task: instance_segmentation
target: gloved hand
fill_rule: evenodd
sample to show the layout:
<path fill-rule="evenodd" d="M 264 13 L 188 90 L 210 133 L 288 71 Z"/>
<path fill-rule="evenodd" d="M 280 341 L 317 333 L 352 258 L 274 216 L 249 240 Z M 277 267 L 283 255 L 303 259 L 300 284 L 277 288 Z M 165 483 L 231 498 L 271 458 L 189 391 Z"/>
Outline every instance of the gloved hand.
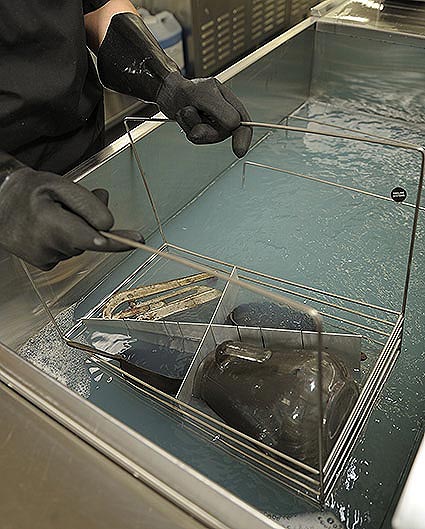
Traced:
<path fill-rule="evenodd" d="M 108 196 L 107 190 L 99 189 L 91 192 L 81 186 L 52 173 L 36 171 L 18 163 L 13 168 L 13 161 L 8 169 L 8 173 L 0 187 L 0 245 L 8 251 L 43 270 L 50 270 L 59 262 L 82 253 L 86 250 L 105 252 L 128 251 L 130 248 L 101 236 L 98 230 L 109 231 L 115 222 L 107 206 Z M 138 232 L 128 231 L 115 231 L 119 235 L 143 242 L 143 238 Z M 4 168 L 4 164 L 0 169 L 0 178 Z"/>
<path fill-rule="evenodd" d="M 177 65 L 162 49 L 140 17 L 133 13 L 120 13 L 113 16 L 97 55 L 97 63 L 100 79 L 105 86 L 116 91 L 151 102 L 156 102 L 161 110 L 167 117 L 177 120 L 190 141 L 199 144 L 219 142 L 231 136 L 233 140 L 233 150 L 238 157 L 244 156 L 249 148 L 252 137 L 252 128 L 240 126 L 241 121 L 250 121 L 249 114 L 241 102 L 229 89 L 213 78 L 189 80 L 182 76 Z"/>
<path fill-rule="evenodd" d="M 252 139 L 252 128 L 239 125 L 243 121 L 250 121 L 250 117 L 244 106 L 231 90 L 213 78 L 209 78 L 189 80 L 184 78 L 179 72 L 172 72 L 164 80 L 158 94 L 157 103 L 162 112 L 169 118 L 177 121 L 184 131 L 190 141 L 196 144 L 207 144 L 220 142 L 232 136 L 232 147 L 235 155 L 241 158 L 247 153 Z"/>

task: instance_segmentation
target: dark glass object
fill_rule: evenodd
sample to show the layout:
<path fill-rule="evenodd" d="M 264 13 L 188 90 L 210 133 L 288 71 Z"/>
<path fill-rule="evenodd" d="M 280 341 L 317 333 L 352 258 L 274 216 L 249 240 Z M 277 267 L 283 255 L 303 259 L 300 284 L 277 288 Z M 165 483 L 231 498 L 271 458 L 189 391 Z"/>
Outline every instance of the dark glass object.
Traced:
<path fill-rule="evenodd" d="M 273 351 L 238 342 L 228 341 L 221 344 L 205 358 L 199 367 L 195 382 L 195 393 L 201 397 L 215 413 L 221 417 L 229 426 L 265 444 L 313 467 L 318 468 L 319 450 L 318 446 L 319 408 L 317 379 L 317 352 L 301 350 L 285 350 Z M 328 455 L 339 434 L 359 394 L 357 386 L 347 368 L 329 353 L 322 352 L 324 427 L 324 450 Z"/>

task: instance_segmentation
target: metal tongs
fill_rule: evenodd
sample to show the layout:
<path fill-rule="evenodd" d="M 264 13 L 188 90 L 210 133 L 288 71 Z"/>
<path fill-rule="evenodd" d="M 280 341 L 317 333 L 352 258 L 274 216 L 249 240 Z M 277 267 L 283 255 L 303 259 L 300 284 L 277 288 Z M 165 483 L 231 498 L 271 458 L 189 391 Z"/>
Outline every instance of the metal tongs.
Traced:
<path fill-rule="evenodd" d="M 135 288 L 113 294 L 102 308 L 102 316 L 106 319 L 119 319 L 156 320 L 163 319 L 169 316 L 201 305 L 220 297 L 222 293 L 216 289 L 202 285 L 188 286 L 214 277 L 210 274 L 201 273 L 164 282 Z M 128 303 L 129 308 L 116 312 L 118 308 L 124 303 Z M 164 292 L 168 293 L 149 299 L 145 298 Z"/>

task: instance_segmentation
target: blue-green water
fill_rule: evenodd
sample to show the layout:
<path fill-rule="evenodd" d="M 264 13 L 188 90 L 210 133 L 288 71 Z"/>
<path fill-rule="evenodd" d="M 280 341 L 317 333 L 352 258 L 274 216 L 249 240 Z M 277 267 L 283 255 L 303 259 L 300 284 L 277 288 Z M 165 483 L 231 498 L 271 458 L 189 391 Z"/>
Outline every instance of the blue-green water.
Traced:
<path fill-rule="evenodd" d="M 398 310 L 401 306 L 413 210 L 408 207 L 269 170 L 247 167 L 244 187 L 242 183 L 242 160 L 226 172 L 193 202 L 167 223 L 165 229 L 169 241 L 182 247 L 281 277 Z M 419 225 L 402 354 L 364 433 L 332 496 L 330 506 L 349 528 L 365 527 L 376 528 L 383 524 L 414 438 L 423 417 L 424 317 L 424 226 L 421 218 Z M 312 509 L 275 482 L 223 451 L 214 441 L 202 439 L 177 417 L 155 405 L 107 371 L 87 363 L 88 388 L 76 387 L 85 397 L 262 511 L 277 515 L 287 515 Z M 408 152 L 304 134 L 274 132 L 248 154 L 247 160 L 330 180 L 388 197 L 393 187 L 402 186 L 408 191 L 408 202 L 414 202 L 420 161 L 418 156 Z M 298 111 L 301 116 L 406 141 L 425 143 L 425 132 L 419 127 L 358 112 L 344 104 L 325 104 L 312 100 Z M 66 371 L 71 378 L 74 367 L 84 362 L 82 353 L 76 352 Z M 129 271 L 147 257 L 136 253 L 125 264 Z M 155 275 L 154 280 L 171 279 L 168 273 Z M 161 240 L 153 238 L 149 244 L 158 246 Z M 299 126 L 304 124 L 294 120 L 292 124 Z"/>
<path fill-rule="evenodd" d="M 401 304 L 413 210 L 408 207 L 270 171 L 249 167 L 244 189 L 241 184 L 242 161 L 225 174 L 166 226 L 166 236 L 175 244 L 242 265 L 397 310 Z M 423 219 L 421 215 L 418 227 L 402 353 L 360 442 L 332 497 L 331 506 L 349 528 L 389 526 L 390 520 L 385 518 L 409 455 L 416 432 L 422 425 L 424 408 L 423 375 L 424 370 L 425 290 L 423 267 L 425 252 Z M 400 186 L 408 191 L 408 202 L 414 203 L 421 161 L 417 154 L 402 150 L 304 134 L 275 132 L 251 152 L 245 159 L 337 182 L 389 197 L 393 187 Z M 312 100 L 299 110 L 300 116 L 420 145 L 425 144 L 425 131 L 419 126 L 358 111 L 345 102 L 323 103 Z M 293 119 L 290 124 L 304 126 L 302 122 Z"/>

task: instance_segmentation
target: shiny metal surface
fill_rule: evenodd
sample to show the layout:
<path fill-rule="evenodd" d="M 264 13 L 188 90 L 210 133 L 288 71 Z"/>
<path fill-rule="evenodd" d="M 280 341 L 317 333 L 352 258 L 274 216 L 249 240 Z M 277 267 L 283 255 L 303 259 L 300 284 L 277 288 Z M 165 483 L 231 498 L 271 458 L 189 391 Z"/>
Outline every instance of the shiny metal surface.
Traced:
<path fill-rule="evenodd" d="M 103 528 L 119 527 L 123 529 L 199 529 L 207 527 L 184 512 L 70 432 L 0 381 L 0 466 L 1 470 L 0 489 L 0 516 L 2 529 L 58 529 L 74 529 L 78 527 Z"/>
<path fill-rule="evenodd" d="M 143 3 L 147 8 L 155 12 L 166 10 L 173 12 L 183 26 L 186 52 L 186 69 L 191 76 L 206 76 L 216 72 L 248 51 L 258 47 L 268 39 L 304 18 L 312 4 L 312 0 L 208 0 L 199 1 L 191 0 L 148 0 Z"/>
<path fill-rule="evenodd" d="M 6 385 L 61 425 L 133 476 L 197 520 L 208 527 L 216 529 L 253 527 L 254 528 L 278 527 L 245 504 L 131 430 L 27 363 L 5 347 L 0 345 L 0 383 L 3 389 Z M 1 428 L 4 444 L 6 447 L 13 437 L 13 427 Z M 1 420 L 3 424 L 9 424 L 2 407 Z M 26 453 L 23 448 L 15 451 L 21 457 Z M 13 466 L 12 471 L 16 476 L 16 470 Z M 102 482 L 101 490 L 106 485 Z M 27 435 L 24 442 L 29 440 Z M 30 436 L 31 443 L 34 436 Z M 66 481 L 66 474 L 62 479 Z"/>
<path fill-rule="evenodd" d="M 380 0 L 376 1 L 366 0 L 349 0 L 327 13 L 325 12 L 329 4 L 324 3 L 313 9 L 313 16 L 325 16 L 321 20 L 332 21 L 340 25 L 356 26 L 360 28 L 366 28 L 378 30 L 382 32 L 402 34 L 416 36 L 421 38 L 425 38 L 425 5 L 421 2 L 405 2 L 398 0 Z"/>

